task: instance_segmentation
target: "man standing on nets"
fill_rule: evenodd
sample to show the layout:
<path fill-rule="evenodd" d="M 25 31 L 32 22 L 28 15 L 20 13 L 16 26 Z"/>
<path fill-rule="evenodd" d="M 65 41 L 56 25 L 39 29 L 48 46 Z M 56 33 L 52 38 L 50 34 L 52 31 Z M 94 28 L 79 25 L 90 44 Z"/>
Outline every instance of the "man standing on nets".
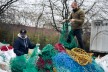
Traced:
<path fill-rule="evenodd" d="M 15 40 L 13 45 L 14 49 L 14 53 L 18 56 L 25 55 L 23 54 L 28 54 L 29 47 L 31 49 L 32 49 L 37 45 L 33 44 L 32 44 L 26 34 L 28 32 L 24 29 L 21 29 L 19 35 L 18 33 L 18 38 Z"/>
<path fill-rule="evenodd" d="M 84 22 L 85 14 L 83 11 L 84 10 L 81 10 L 78 6 L 77 2 L 73 2 L 71 5 L 71 6 L 73 9 L 73 10 L 69 18 L 70 21 L 72 26 L 73 33 L 74 37 L 75 35 L 78 41 L 79 45 L 80 48 L 84 49 L 84 46 L 82 38 L 82 26 Z"/>

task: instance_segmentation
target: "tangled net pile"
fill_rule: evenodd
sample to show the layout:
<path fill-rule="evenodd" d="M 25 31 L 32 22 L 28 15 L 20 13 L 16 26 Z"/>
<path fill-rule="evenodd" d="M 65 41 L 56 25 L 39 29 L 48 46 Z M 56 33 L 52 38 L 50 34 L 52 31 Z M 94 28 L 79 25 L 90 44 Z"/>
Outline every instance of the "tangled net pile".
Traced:
<path fill-rule="evenodd" d="M 97 64 L 96 63 L 92 58 L 92 55 L 79 48 L 74 48 L 77 47 L 77 44 L 75 39 L 73 35 L 72 34 L 72 30 L 69 25 L 70 24 L 66 24 L 67 22 L 63 24 L 63 30 L 62 30 L 59 43 L 58 43 L 54 46 L 53 46 L 50 44 L 48 44 L 43 48 L 41 52 L 42 52 L 41 54 L 37 54 L 37 46 L 34 50 L 31 56 L 28 56 L 28 59 L 26 55 L 25 55 L 18 57 L 15 58 L 10 61 L 11 68 L 12 72 L 104 72 L 104 70 Z M 69 31 L 66 35 L 66 32 L 67 30 Z M 67 25 L 69 28 L 67 29 Z M 70 41 L 68 40 L 70 37 Z"/>

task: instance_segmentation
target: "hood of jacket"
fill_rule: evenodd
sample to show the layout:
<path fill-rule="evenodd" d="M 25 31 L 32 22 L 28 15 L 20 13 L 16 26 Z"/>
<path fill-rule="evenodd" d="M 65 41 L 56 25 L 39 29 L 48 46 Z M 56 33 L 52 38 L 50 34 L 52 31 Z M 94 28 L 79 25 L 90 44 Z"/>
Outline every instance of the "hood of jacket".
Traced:
<path fill-rule="evenodd" d="M 25 35 L 25 38 L 22 38 L 21 34 L 19 33 L 17 36 L 22 39 L 26 39 L 27 37 L 27 35 Z"/>

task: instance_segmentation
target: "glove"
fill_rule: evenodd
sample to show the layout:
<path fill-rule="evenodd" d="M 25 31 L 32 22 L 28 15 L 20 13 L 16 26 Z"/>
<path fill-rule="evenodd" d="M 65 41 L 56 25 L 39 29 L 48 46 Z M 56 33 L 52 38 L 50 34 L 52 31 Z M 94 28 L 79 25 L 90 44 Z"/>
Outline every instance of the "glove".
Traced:
<path fill-rule="evenodd" d="M 38 47 L 41 45 L 38 43 L 35 45 Z"/>
<path fill-rule="evenodd" d="M 41 50 L 39 49 L 40 44 L 38 43 L 35 45 L 39 48 L 37 49 L 38 54 L 41 54 Z"/>

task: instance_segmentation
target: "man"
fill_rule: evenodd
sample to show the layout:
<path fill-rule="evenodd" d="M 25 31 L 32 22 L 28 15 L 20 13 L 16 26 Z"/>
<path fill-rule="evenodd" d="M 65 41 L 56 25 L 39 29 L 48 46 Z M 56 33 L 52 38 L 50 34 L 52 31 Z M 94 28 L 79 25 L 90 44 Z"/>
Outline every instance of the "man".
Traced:
<path fill-rule="evenodd" d="M 19 35 L 18 33 L 18 38 L 15 40 L 13 45 L 14 49 L 14 53 L 18 56 L 20 56 L 28 53 L 28 50 L 29 48 L 32 49 L 37 45 L 31 43 L 29 39 L 26 34 L 27 32 L 25 29 L 21 29 Z"/>
<path fill-rule="evenodd" d="M 77 39 L 79 44 L 80 48 L 84 49 L 84 46 L 82 38 L 82 26 L 84 22 L 85 14 L 83 11 L 84 10 L 81 10 L 78 6 L 77 2 L 73 2 L 71 5 L 71 6 L 73 9 L 73 11 L 70 16 L 69 19 L 71 23 L 73 32 L 73 35 L 76 36 Z"/>

